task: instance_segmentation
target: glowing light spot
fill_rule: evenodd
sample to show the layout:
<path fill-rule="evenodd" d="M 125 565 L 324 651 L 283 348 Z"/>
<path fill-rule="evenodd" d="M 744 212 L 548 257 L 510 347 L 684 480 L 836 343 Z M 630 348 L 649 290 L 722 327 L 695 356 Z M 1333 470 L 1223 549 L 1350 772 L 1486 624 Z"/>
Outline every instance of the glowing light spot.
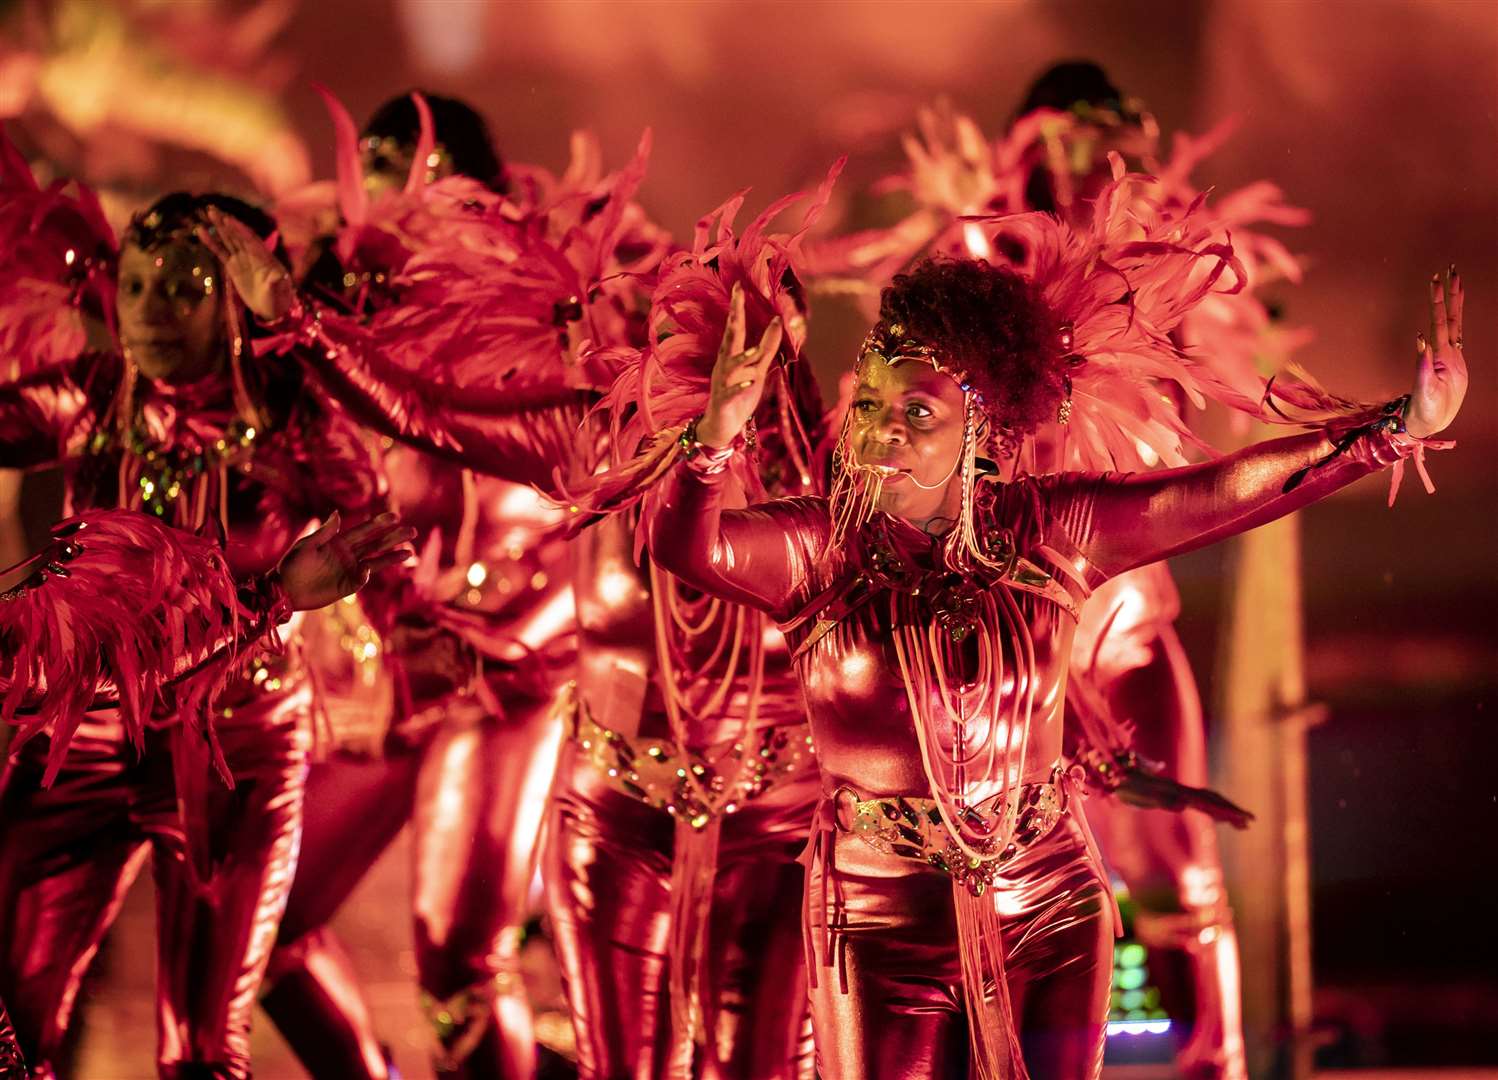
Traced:
<path fill-rule="evenodd" d="M 64 254 L 64 261 L 67 266 L 73 266 L 76 260 L 76 253 L 74 249 L 68 248 Z"/>
<path fill-rule="evenodd" d="M 622 605 L 639 591 L 639 583 L 633 574 L 617 569 L 609 569 L 600 574 L 597 587 L 600 599 L 607 605 L 616 607 Z"/>
<path fill-rule="evenodd" d="M 872 659 L 867 655 L 860 652 L 852 652 L 844 657 L 839 666 L 842 677 L 850 683 L 862 680 L 867 677 L 872 670 Z"/>
<path fill-rule="evenodd" d="M 970 255 L 975 259 L 986 260 L 992 255 L 992 246 L 979 225 L 975 223 L 969 222 L 963 227 L 964 243 Z"/>
<path fill-rule="evenodd" d="M 467 570 L 466 579 L 470 587 L 477 589 L 487 580 L 488 574 L 487 569 L 482 562 L 473 562 Z"/>
<path fill-rule="evenodd" d="M 1118 966 L 1125 969 L 1142 967 L 1146 958 L 1146 948 L 1134 941 L 1120 947 L 1117 952 L 1117 962 Z"/>

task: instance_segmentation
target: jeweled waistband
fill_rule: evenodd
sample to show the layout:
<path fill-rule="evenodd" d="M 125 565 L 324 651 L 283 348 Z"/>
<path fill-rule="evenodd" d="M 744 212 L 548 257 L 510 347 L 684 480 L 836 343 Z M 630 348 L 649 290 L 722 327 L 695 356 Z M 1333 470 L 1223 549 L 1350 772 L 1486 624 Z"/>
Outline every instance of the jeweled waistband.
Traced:
<path fill-rule="evenodd" d="M 838 829 L 854 835 L 878 851 L 924 863 L 952 876 L 975 896 L 981 895 L 1003 872 L 1003 868 L 1021 852 L 1049 834 L 1066 811 L 1068 799 L 1059 765 L 1046 781 L 1021 785 L 1006 797 L 1001 793 L 962 810 L 968 824 L 995 838 L 977 845 L 978 859 L 964 852 L 955 841 L 934 800 L 905 796 L 862 798 L 857 791 L 843 784 L 830 795 Z"/>
<path fill-rule="evenodd" d="M 730 814 L 794 776 L 809 772 L 816 767 L 808 724 L 754 728 L 715 756 L 678 747 L 671 739 L 626 736 L 596 723 L 579 697 L 573 692 L 562 699 L 569 716 L 569 732 L 587 760 L 607 778 L 611 789 L 666 812 L 700 829 L 720 815 Z"/>

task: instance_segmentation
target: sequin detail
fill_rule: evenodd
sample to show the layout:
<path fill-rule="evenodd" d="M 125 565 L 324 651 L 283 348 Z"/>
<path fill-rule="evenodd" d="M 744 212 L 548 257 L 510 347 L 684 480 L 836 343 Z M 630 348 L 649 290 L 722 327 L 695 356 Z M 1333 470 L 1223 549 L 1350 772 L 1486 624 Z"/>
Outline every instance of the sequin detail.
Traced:
<path fill-rule="evenodd" d="M 833 796 L 839 829 L 857 836 L 874 850 L 925 863 L 953 877 L 974 896 L 981 896 L 1018 854 L 1050 833 L 1065 811 L 1067 799 L 1058 768 L 1048 781 L 1023 785 L 1009 796 L 1000 812 L 1000 794 L 964 810 L 966 825 L 998 837 L 1009 835 L 1011 819 L 1014 825 L 1009 842 L 1000 848 L 996 839 L 978 860 L 964 854 L 953 839 L 934 800 L 911 797 L 859 798 L 857 792 L 846 786 L 838 787 Z"/>
<path fill-rule="evenodd" d="M 572 708 L 572 736 L 588 761 L 608 778 L 610 788 L 681 819 L 697 829 L 705 828 L 715 817 L 731 813 L 789 779 L 807 772 L 816 766 L 807 725 L 763 727 L 749 732 L 716 757 L 677 748 L 669 739 L 628 737 L 596 723 L 579 701 Z M 699 794 L 699 790 L 709 793 L 705 801 Z M 688 769 L 697 782 L 689 781 Z"/>

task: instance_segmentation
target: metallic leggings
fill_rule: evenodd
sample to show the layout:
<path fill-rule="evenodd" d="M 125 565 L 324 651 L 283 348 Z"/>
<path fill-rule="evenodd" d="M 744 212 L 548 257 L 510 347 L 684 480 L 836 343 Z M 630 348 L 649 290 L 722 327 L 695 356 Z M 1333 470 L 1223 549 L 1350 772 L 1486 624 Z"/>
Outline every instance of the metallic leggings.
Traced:
<path fill-rule="evenodd" d="M 828 897 L 822 916 L 830 938 L 817 946 L 818 958 L 831 957 L 832 967 L 819 966 L 811 993 L 818 1073 L 822 1080 L 903 1080 L 910 1077 L 963 1077 L 973 1075 L 951 877 L 905 857 L 878 852 L 851 833 L 838 832 L 830 872 L 818 853 L 807 883 L 814 905 Z M 1069 812 L 1051 833 L 1008 864 L 1003 885 L 989 892 L 1000 913 L 1009 999 L 1031 1080 L 1082 1080 L 1096 1076 L 1101 1066 L 1112 964 L 1113 930 L 1110 907 L 1079 826 Z"/>
<path fill-rule="evenodd" d="M 207 890 L 195 883 L 183 853 L 188 844 L 174 781 L 170 731 L 148 731 L 145 756 L 138 760 L 118 724 L 96 713 L 75 732 L 63 769 L 50 789 L 40 787 L 46 740 L 39 737 L 13 754 L 0 787 L 0 995 L 11 1008 L 22 1049 L 38 1077 L 51 1077 L 82 977 L 147 854 L 152 853 L 158 917 L 158 1067 L 161 1077 L 250 1077 L 249 1032 L 258 987 L 290 886 L 296 858 L 308 744 L 304 694 L 265 695 L 235 709 L 234 721 L 218 732 L 237 786 L 231 791 L 210 776 L 207 794 L 207 841 L 214 868 Z"/>
<path fill-rule="evenodd" d="M 1177 951 L 1186 955 L 1191 1001 L 1183 1003 L 1194 1015 L 1192 1035 L 1176 1057 L 1183 1075 L 1193 1080 L 1247 1080 L 1241 1017 L 1237 940 L 1226 893 L 1214 822 L 1203 814 L 1137 809 L 1108 798 L 1091 804 L 1089 813 L 1107 862 L 1123 880 L 1138 908 L 1134 933 L 1154 951 Z M 1204 726 L 1199 699 L 1184 652 L 1172 627 L 1161 627 L 1152 662 L 1122 675 L 1108 688 L 1110 702 L 1121 716 L 1140 717 L 1134 745 L 1143 756 L 1163 763 L 1169 776 L 1193 786 L 1209 783 Z M 1179 1016 L 1181 1006 L 1167 999 L 1166 1007 Z"/>
<path fill-rule="evenodd" d="M 263 1006 L 314 1078 L 385 1078 L 389 1071 L 355 972 L 327 923 L 408 820 L 413 829 L 412 906 L 418 977 L 434 1021 L 437 1064 L 445 1077 L 530 1078 L 536 1067 L 530 1006 L 519 973 L 519 947 L 540 830 L 560 736 L 551 701 L 529 701 L 513 706 L 502 719 L 457 709 L 418 747 L 374 760 L 337 759 L 312 767 L 302 857 L 262 999 Z"/>
<path fill-rule="evenodd" d="M 701 1047 L 673 1045 L 669 997 L 671 887 L 677 824 L 672 816 L 611 789 L 606 778 L 570 742 L 564 747 L 555 788 L 544 865 L 548 907 L 577 1039 L 579 1076 L 585 1080 L 640 1080 L 696 1076 L 706 1080 L 762 1080 L 813 1077 L 800 920 L 803 872 L 796 860 L 805 843 L 812 810 L 819 796 L 815 774 L 785 783 L 722 819 L 701 986 L 705 1041 Z"/>

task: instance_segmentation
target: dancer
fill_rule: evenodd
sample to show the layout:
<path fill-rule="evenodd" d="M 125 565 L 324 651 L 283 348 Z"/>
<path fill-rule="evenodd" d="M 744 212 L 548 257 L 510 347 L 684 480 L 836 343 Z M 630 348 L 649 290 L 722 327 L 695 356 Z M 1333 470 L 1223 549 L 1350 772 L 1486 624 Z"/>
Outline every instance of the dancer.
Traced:
<path fill-rule="evenodd" d="M 1190 805 L 1241 826 L 1248 816 L 1200 790 L 1207 780 L 1206 743 L 1199 697 L 1172 625 L 1179 604 L 1168 569 L 1146 566 L 1109 581 L 1082 612 L 1068 690 L 1073 732 L 1067 753 L 1086 767 L 1091 785 L 1122 796 L 1096 804 L 1093 814 L 1104 852 L 1137 903 L 1136 929 L 1154 947 L 1184 951 L 1190 973 L 1192 1032 L 1176 1058 L 1185 1075 L 1202 1078 L 1245 1076 L 1237 984 L 1237 951 L 1212 820 L 1198 814 L 1151 813 L 1141 807 Z M 920 140 L 907 140 L 911 168 L 902 179 L 918 208 L 900 225 L 828 248 L 838 255 L 823 268 L 880 284 L 923 251 L 980 257 L 1004 266 L 1024 258 L 1023 251 L 995 249 L 964 215 L 1041 209 L 1085 229 L 1094 211 L 1094 198 L 1110 181 L 1109 154 L 1119 153 L 1155 178 L 1140 186 L 1143 217 L 1192 206 L 1203 194 L 1190 185 L 1190 172 L 1227 135 L 1223 128 L 1199 140 L 1178 135 L 1174 155 L 1162 161 L 1158 128 L 1141 105 L 1122 94 L 1095 63 L 1058 63 L 1037 79 L 1006 136 L 990 143 L 969 118 L 935 109 L 922 112 Z M 1214 377 L 1200 384 L 1202 394 L 1230 405 L 1258 405 L 1259 370 L 1282 370 L 1297 338 L 1273 324 L 1257 289 L 1278 279 L 1299 280 L 1299 267 L 1280 243 L 1258 232 L 1259 224 L 1302 225 L 1307 215 L 1283 204 L 1277 187 L 1261 182 L 1210 200 L 1194 214 L 1222 237 L 1231 236 L 1245 287 L 1208 295 L 1185 315 L 1172 337 L 1190 343 Z M 1177 448 L 1155 440 L 1098 442 L 1067 436 L 1067 427 L 1051 423 L 1042 428 L 1025 471 L 1108 469 L 1142 470 L 1180 461 Z M 1113 388 L 1114 403 L 1148 394 L 1165 401 L 1143 384 Z"/>
<path fill-rule="evenodd" d="M 317 532 L 297 542 L 264 581 L 237 585 L 217 544 L 164 526 L 132 510 L 97 511 L 59 524 L 47 548 L 0 574 L 0 691 L 6 719 L 21 721 L 24 735 L 47 732 L 50 759 L 60 762 L 84 713 L 118 704 L 137 751 L 145 745 L 145 722 L 169 692 L 184 719 L 211 726 L 213 698 L 246 655 L 294 612 L 320 607 L 363 586 L 373 571 L 410 555 L 399 547 L 413 535 L 384 516 L 340 535 L 336 516 Z M 0 1078 L 25 1080 L 27 1071 L 9 1018 L 0 1002 Z"/>
<path fill-rule="evenodd" d="M 514 481 L 555 488 L 559 468 L 569 479 L 568 491 L 607 516 L 583 529 L 575 545 L 579 656 L 577 682 L 562 703 L 570 734 L 559 766 L 544 864 L 548 903 L 577 1036 L 580 1074 L 587 1077 L 707 1075 L 729 1077 L 811 1076 L 811 1053 L 796 905 L 803 876 L 796 860 L 818 792 L 807 747 L 803 712 L 780 637 L 750 611 L 698 598 L 634 557 L 635 506 L 671 458 L 673 439 L 658 437 L 645 458 L 631 458 L 648 416 L 668 424 L 682 407 L 700 408 L 706 373 L 682 370 L 672 358 L 697 355 L 702 341 L 722 334 L 731 286 L 743 284 L 756 319 L 784 318 L 798 351 L 805 327 L 791 258 L 800 238 L 766 235 L 778 203 L 737 236 L 731 227 L 742 196 L 705 218 L 692 251 L 676 252 L 663 270 L 648 323 L 626 317 L 631 276 L 610 271 L 615 253 L 650 246 L 623 237 L 627 206 L 618 193 L 578 200 L 588 211 L 554 246 L 535 238 L 495 288 L 510 303 L 492 312 L 521 341 L 528 325 L 555 355 L 558 316 L 592 347 L 570 351 L 531 372 L 541 388 L 489 378 L 503 390 L 436 383 L 364 349 L 334 319 L 304 320 L 321 345 L 304 356 L 329 393 L 376 430 Z M 741 478 L 751 492 L 810 490 L 809 450 L 820 411 L 806 366 L 790 363 L 757 419 L 764 469 L 745 468 Z M 626 370 L 606 409 L 579 431 L 596 394 L 558 391 L 546 372 L 566 367 L 569 381 L 590 381 L 623 361 Z M 620 448 L 617 464 L 594 476 L 609 443 Z"/>
<path fill-rule="evenodd" d="M 5 927 L 0 984 L 29 1062 L 44 1077 L 63 1039 L 78 983 L 148 850 L 153 850 L 159 909 L 159 1070 L 163 1076 L 247 1076 L 250 1011 L 285 899 L 297 845 L 308 738 L 307 691 L 293 652 L 255 663 L 218 698 L 212 747 L 167 714 L 153 717 L 139 761 L 117 711 L 92 712 L 72 737 L 67 758 L 48 787 L 47 739 L 36 738 L 11 753 L 0 792 L 7 828 L 0 840 L 0 926 Z M 170 194 L 134 220 L 122 239 L 115 290 L 113 240 L 85 192 L 68 213 L 88 243 L 65 231 L 31 233 L 39 280 L 61 280 L 63 297 L 101 295 L 118 334 L 119 349 L 39 368 L 0 388 L 0 464 L 29 467 L 63 461 L 68 512 L 115 506 L 138 508 L 186 531 L 221 530 L 235 576 L 261 574 L 308 525 L 341 509 L 356 521 L 380 509 L 377 475 L 350 430 L 306 398 L 295 365 L 266 363 L 266 352 L 292 344 L 266 330 L 271 298 L 293 292 L 283 263 L 221 263 L 203 243 L 231 217 L 260 239 L 275 232 L 270 218 L 229 196 Z M 68 198 L 59 190 L 39 191 L 7 144 L 4 155 L 6 208 L 35 208 L 38 223 Z M 232 792 L 209 776 L 212 760 L 236 781 Z"/>
<path fill-rule="evenodd" d="M 841 476 L 831 498 L 778 501 L 739 511 L 724 510 L 723 480 L 745 421 L 757 407 L 775 343 L 773 330 L 746 354 L 741 325 L 729 328 L 713 376 L 712 401 L 695 428 L 691 456 L 672 471 L 649 537 L 657 562 L 700 588 L 771 613 L 789 632 L 809 708 L 826 797 L 818 815 L 807 896 L 818 1067 L 823 1076 L 958 1075 L 971 1055 L 979 1076 L 1093 1077 L 1100 1068 L 1111 952 L 1102 881 L 1069 776 L 1058 771 L 1064 689 L 1075 614 L 1090 591 L 1112 575 L 1231 535 L 1292 511 L 1379 467 L 1415 454 L 1454 418 L 1465 391 L 1459 281 L 1432 281 L 1432 329 L 1412 393 L 1389 406 L 1328 417 L 1319 431 L 1261 444 L 1215 462 L 1135 476 L 1069 474 L 1003 483 L 984 478 L 979 461 L 1010 452 L 1039 424 L 1079 406 L 1068 387 L 1093 364 L 1125 366 L 1159 351 L 1183 297 L 1151 291 L 1170 277 L 1147 256 L 1112 260 L 1106 281 L 1051 218 L 988 222 L 985 239 L 998 244 L 1009 227 L 1034 255 L 1030 277 L 973 261 L 929 261 L 895 280 L 857 363 L 859 387 L 839 450 Z"/>
<path fill-rule="evenodd" d="M 559 527 L 568 515 L 525 486 L 477 474 L 451 461 L 398 444 L 380 452 L 392 504 L 420 533 L 421 565 L 394 589 L 374 589 L 367 602 L 379 639 L 342 629 L 329 636 L 384 653 L 350 660 L 352 666 L 384 662 L 397 684 L 394 720 L 374 749 L 343 747 L 311 767 L 301 858 L 260 1003 L 314 1077 L 387 1077 L 390 1070 L 351 964 L 328 922 L 404 826 L 412 825 L 412 919 L 422 1006 L 431 1025 L 435 1066 L 444 1076 L 526 1078 L 537 1068 L 531 1012 L 518 961 L 546 800 L 560 741 L 560 723 L 551 704 L 575 653 L 569 562 Z M 461 101 L 409 94 L 381 105 L 361 134 L 364 201 L 345 210 L 345 229 L 321 245 L 311 288 L 364 312 L 399 321 L 406 312 L 392 283 L 407 259 L 440 259 L 462 230 L 461 220 L 442 232 L 359 230 L 368 220 L 429 215 L 435 203 L 480 199 L 493 208 L 505 175 L 481 117 Z M 440 360 L 427 359 L 431 377 L 443 377 Z M 429 109 L 430 123 L 424 133 L 420 109 Z M 348 175 L 345 192 L 360 181 Z"/>

